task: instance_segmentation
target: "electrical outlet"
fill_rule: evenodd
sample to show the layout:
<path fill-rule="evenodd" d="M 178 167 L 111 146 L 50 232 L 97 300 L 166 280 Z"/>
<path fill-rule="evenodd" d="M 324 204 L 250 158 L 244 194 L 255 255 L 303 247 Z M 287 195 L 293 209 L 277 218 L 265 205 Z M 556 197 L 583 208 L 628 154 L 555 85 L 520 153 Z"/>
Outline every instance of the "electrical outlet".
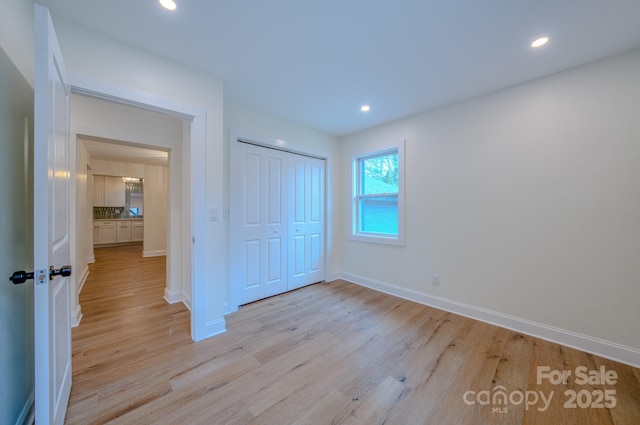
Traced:
<path fill-rule="evenodd" d="M 435 286 L 440 286 L 440 275 L 438 274 L 432 274 L 432 285 Z"/>

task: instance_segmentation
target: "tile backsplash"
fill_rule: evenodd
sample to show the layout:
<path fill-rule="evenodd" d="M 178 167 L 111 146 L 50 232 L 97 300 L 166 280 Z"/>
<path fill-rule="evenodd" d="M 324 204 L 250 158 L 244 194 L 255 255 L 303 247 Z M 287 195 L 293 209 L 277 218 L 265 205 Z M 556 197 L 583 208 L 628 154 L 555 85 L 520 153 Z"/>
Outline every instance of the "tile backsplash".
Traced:
<path fill-rule="evenodd" d="M 112 219 L 125 217 L 125 207 L 93 207 L 93 219 Z"/>

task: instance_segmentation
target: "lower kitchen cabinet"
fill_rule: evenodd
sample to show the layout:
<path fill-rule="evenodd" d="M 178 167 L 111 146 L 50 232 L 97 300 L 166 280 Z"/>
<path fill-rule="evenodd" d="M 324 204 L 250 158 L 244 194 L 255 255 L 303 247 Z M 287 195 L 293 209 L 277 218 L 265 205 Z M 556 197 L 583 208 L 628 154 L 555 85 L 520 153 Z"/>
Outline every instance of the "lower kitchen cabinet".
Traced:
<path fill-rule="evenodd" d="M 117 222 L 116 243 L 123 243 L 132 241 L 131 232 L 131 221 L 127 220 L 121 220 Z"/>
<path fill-rule="evenodd" d="M 132 220 L 131 223 L 131 238 L 132 242 L 134 242 L 143 241 L 144 233 L 144 225 L 143 221 L 139 220 Z"/>
<path fill-rule="evenodd" d="M 142 220 L 94 220 L 94 226 L 93 230 L 94 234 L 94 245 L 100 245 L 124 243 L 137 242 L 143 241 L 144 228 L 144 224 Z"/>
<path fill-rule="evenodd" d="M 116 243 L 117 239 L 116 234 L 116 221 L 99 220 L 96 225 L 94 221 L 94 244 L 112 244 Z"/>

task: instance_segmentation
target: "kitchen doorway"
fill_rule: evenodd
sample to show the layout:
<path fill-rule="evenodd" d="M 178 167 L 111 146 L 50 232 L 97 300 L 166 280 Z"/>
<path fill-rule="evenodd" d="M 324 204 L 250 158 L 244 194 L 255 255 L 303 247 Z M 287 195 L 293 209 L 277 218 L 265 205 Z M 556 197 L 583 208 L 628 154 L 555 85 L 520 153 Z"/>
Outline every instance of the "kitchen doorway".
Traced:
<path fill-rule="evenodd" d="M 182 302 L 191 309 L 191 338 L 197 340 L 205 338 L 206 323 L 202 320 L 193 320 L 197 312 L 203 310 L 197 294 L 200 290 L 198 276 L 203 275 L 204 262 L 201 257 L 205 253 L 191 255 L 191 233 L 205 223 L 195 224 L 191 214 L 195 206 L 203 202 L 190 194 L 202 194 L 204 186 L 204 178 L 192 168 L 193 156 L 205 157 L 199 154 L 204 145 L 203 114 L 172 113 L 171 102 L 166 102 L 163 108 L 122 97 L 104 94 L 103 89 L 95 90 L 86 88 L 72 87 L 74 97 L 71 104 L 72 116 L 75 110 L 85 117 L 72 121 L 72 142 L 76 142 L 74 148 L 77 152 L 78 177 L 74 183 L 78 185 L 75 221 L 81 221 L 85 216 L 85 224 L 77 223 L 75 236 L 77 265 L 76 290 L 72 300 L 76 305 L 76 323 L 80 322 L 82 315 L 79 300 L 79 292 L 88 272 L 88 264 L 91 259 L 89 253 L 88 235 L 93 231 L 89 218 L 88 177 L 93 171 L 91 161 L 85 162 L 86 166 L 84 176 L 82 170 L 82 150 L 77 138 L 86 136 L 102 138 L 106 141 L 118 141 L 122 147 L 126 144 L 140 148 L 155 148 L 168 154 L 168 166 L 166 175 L 167 199 L 167 218 L 161 227 L 166 233 L 166 281 L 165 298 L 169 303 Z M 148 117 L 153 115 L 160 116 L 180 123 L 179 138 L 170 146 L 159 144 L 157 135 L 145 136 L 150 128 L 163 131 L 149 124 Z M 99 113 L 90 120 L 90 111 L 84 104 L 101 102 L 109 113 Z M 114 125 L 118 118 L 132 115 L 132 111 L 136 111 L 135 116 L 143 118 L 125 127 Z M 122 136 L 124 130 L 139 137 Z M 85 186 L 84 203 L 81 198 L 83 181 Z M 92 132 L 91 126 L 100 129 L 99 133 Z M 150 99 L 157 104 L 163 104 L 162 100 Z M 136 93 L 126 92 L 135 98 Z"/>

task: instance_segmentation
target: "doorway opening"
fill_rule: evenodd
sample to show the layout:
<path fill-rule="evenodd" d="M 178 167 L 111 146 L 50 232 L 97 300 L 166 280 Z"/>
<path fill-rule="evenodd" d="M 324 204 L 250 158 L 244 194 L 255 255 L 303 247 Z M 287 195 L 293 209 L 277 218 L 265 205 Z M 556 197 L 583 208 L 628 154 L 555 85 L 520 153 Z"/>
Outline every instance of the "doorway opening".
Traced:
<path fill-rule="evenodd" d="M 82 122 L 72 128 L 76 140 L 77 166 L 80 183 L 77 189 L 77 260 L 80 270 L 87 269 L 85 264 L 95 262 L 94 247 L 115 247 L 136 243 L 140 250 L 136 255 L 147 257 L 159 256 L 166 258 L 161 273 L 166 276 L 165 299 L 170 302 L 183 301 L 188 305 L 188 299 L 175 296 L 190 292 L 179 286 L 175 291 L 167 273 L 171 264 L 171 242 L 167 232 L 172 228 L 171 218 L 177 213 L 168 211 L 173 203 L 181 205 L 181 191 L 170 192 L 171 183 L 169 176 L 173 174 L 179 176 L 174 185 L 182 186 L 180 170 L 182 163 L 179 152 L 183 143 L 183 120 L 166 114 L 80 95 L 72 95 L 72 122 Z M 84 273 L 79 289 L 79 294 L 86 277 Z M 177 173 L 171 173 L 177 167 Z"/>
<path fill-rule="evenodd" d="M 126 89 L 121 89 L 93 81 L 82 82 L 71 87 L 75 100 L 71 104 L 72 113 L 76 112 L 89 114 L 89 109 L 78 106 L 78 101 L 101 102 L 108 107 L 108 114 L 101 113 L 94 121 L 88 117 L 72 120 L 72 145 L 79 135 L 91 135 L 109 140 L 123 141 L 137 148 L 155 148 L 159 151 L 168 152 L 168 166 L 166 174 L 166 185 L 168 189 L 167 220 L 161 225 L 166 233 L 166 283 L 165 298 L 171 303 L 183 301 L 190 308 L 191 338 L 197 341 L 215 334 L 205 321 L 204 312 L 207 300 L 200 294 L 207 288 L 203 288 L 206 249 L 197 250 L 193 234 L 204 234 L 205 221 L 200 217 L 204 211 L 204 179 L 205 115 L 203 110 Z M 84 242 L 86 254 L 89 238 L 81 232 L 88 234 L 93 231 L 88 218 L 84 226 L 78 226 L 72 238 L 78 243 L 72 255 L 77 259 L 78 268 L 76 290 L 71 299 L 75 300 L 78 323 L 81 317 L 78 290 L 86 276 L 82 271 L 83 264 L 87 264 L 87 256 L 83 257 L 82 246 Z M 158 129 L 148 122 L 147 117 L 154 114 L 180 122 L 179 135 L 171 146 L 158 143 Z M 114 124 L 125 115 L 133 116 L 131 111 L 136 111 L 135 117 L 142 118 L 123 126 Z M 78 202 L 75 219 L 88 216 L 87 212 L 81 213 L 82 205 Z M 89 123 L 97 124 L 101 131 L 97 133 L 88 128 Z M 150 128 L 156 130 L 156 134 L 146 135 Z M 123 136 L 123 130 L 138 136 Z M 83 184 L 81 175 L 74 184 Z M 84 208 L 89 209 L 85 201 Z M 72 146 L 73 152 L 77 146 Z"/>

